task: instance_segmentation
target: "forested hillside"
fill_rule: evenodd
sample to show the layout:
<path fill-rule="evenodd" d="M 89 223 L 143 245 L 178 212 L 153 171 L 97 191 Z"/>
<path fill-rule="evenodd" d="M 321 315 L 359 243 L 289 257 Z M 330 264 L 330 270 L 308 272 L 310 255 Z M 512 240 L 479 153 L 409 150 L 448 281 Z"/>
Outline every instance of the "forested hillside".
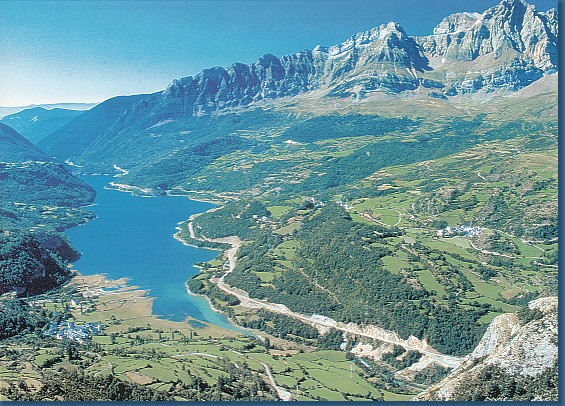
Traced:
<path fill-rule="evenodd" d="M 557 398 L 557 302 L 548 313 L 531 306 L 558 292 L 558 10 L 542 10 L 521 0 L 505 0 L 481 13 L 458 13 L 445 17 L 429 36 L 411 37 L 398 22 L 385 23 L 332 46 L 321 45 L 286 56 L 263 55 L 251 63 L 205 69 L 195 75 L 173 80 L 162 92 L 110 98 L 69 121 L 38 142 L 47 155 L 8 126 L 0 125 L 0 294 L 4 294 L 0 322 L 12 347 L 0 350 L 0 370 L 10 383 L 0 387 L 0 394 L 14 400 L 273 400 L 364 400 L 406 400 L 441 382 L 452 384 L 450 398 L 462 400 L 553 400 Z M 59 162 L 66 162 L 78 174 L 116 174 L 109 187 L 150 196 L 179 195 L 218 203 L 214 209 L 180 220 L 176 240 L 218 250 L 215 260 L 196 264 L 200 271 L 185 283 L 190 294 L 203 295 L 249 336 L 192 319 L 172 323 L 152 315 L 152 300 L 123 281 L 77 277 L 62 289 L 34 299 L 69 280 L 68 264 L 79 255 L 61 232 L 94 217 L 84 208 L 94 201 L 94 191 Z M 106 330 L 82 342 L 38 335 L 65 320 L 83 324 L 103 322 Z M 447 398 L 441 384 L 427 394 L 434 399 Z"/>
<path fill-rule="evenodd" d="M 70 273 L 66 266 L 68 261 L 77 259 L 77 252 L 71 248 L 66 238 L 58 232 L 93 218 L 93 214 L 81 208 L 93 202 L 95 195 L 94 190 L 68 171 L 60 163 L 51 162 L 47 156 L 14 130 L 0 123 L 2 152 L 0 166 L 0 238 L 2 242 L 0 250 L 0 294 L 14 291 L 19 295 L 27 296 L 43 292 L 58 286 L 69 279 Z"/>
<path fill-rule="evenodd" d="M 272 136 L 267 160 L 261 154 L 236 152 L 223 156 L 199 171 L 199 176 L 179 182 L 172 190 L 181 194 L 193 190 L 228 201 L 222 208 L 197 217 L 191 224 L 197 236 L 216 238 L 236 235 L 245 241 L 239 250 L 236 269 L 225 278 L 225 282 L 248 293 L 250 297 L 281 304 L 300 314 L 320 314 L 342 322 L 378 325 L 407 339 L 411 335 L 425 340 L 433 347 L 446 354 L 466 354 L 474 348 L 493 316 L 517 309 L 529 299 L 556 291 L 557 221 L 556 123 L 553 111 L 556 99 L 543 91 L 514 108 L 501 98 L 492 112 L 464 118 L 446 116 L 432 120 L 422 115 L 408 127 L 396 128 L 393 121 L 377 121 L 392 126 L 385 136 L 372 120 L 350 115 L 352 127 L 341 128 L 339 118 L 321 117 L 315 120 L 318 133 L 304 130 L 300 143 L 283 135 Z M 213 298 L 226 312 L 246 323 L 254 317 L 233 304 L 239 301 L 218 292 L 213 281 L 222 271 L 213 267 L 189 285 Z M 293 134 L 294 128 L 308 128 L 309 119 L 289 124 L 284 134 Z M 248 131 L 245 138 L 264 141 L 265 136 Z M 133 173 L 124 179 L 144 182 Z M 337 131 L 344 137 L 332 138 L 324 136 Z M 189 240 L 188 229 L 183 228 L 182 235 Z M 539 111 L 544 111 L 544 119 L 537 118 Z M 219 175 L 222 167 L 231 169 Z"/>

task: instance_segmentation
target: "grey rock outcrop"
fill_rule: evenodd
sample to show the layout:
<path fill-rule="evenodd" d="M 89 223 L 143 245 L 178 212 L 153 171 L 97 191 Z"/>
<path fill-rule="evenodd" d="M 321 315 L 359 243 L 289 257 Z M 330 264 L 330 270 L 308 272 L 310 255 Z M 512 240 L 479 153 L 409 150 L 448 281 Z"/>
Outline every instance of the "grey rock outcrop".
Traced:
<path fill-rule="evenodd" d="M 293 96 L 313 89 L 317 87 L 316 79 L 319 74 L 312 51 L 305 50 L 289 56 L 278 58 L 271 54 L 264 55 L 254 63 L 249 65 L 237 63 L 228 68 L 216 67 L 204 70 L 194 77 L 190 76 L 172 82 L 162 93 L 162 103 L 173 107 L 177 112 L 187 114 L 202 114 L 233 107 L 244 106 L 263 99 L 273 99 L 288 96 Z"/>
<path fill-rule="evenodd" d="M 482 15 L 475 13 L 460 13 L 448 16 L 436 27 L 432 36 L 417 38 L 419 42 L 427 53 L 434 57 L 445 58 L 445 62 L 454 61 L 472 61 L 482 56 L 492 54 L 495 60 L 502 58 L 507 51 L 516 51 L 522 58 L 531 60 L 535 67 L 544 71 L 557 69 L 557 11 L 553 9 L 547 12 L 537 12 L 535 6 L 527 4 L 524 0 L 504 0 L 498 5 L 485 11 Z"/>
<path fill-rule="evenodd" d="M 522 0 L 503 0 L 500 4 L 487 10 L 483 14 L 471 13 L 459 13 L 448 16 L 438 25 L 431 36 L 416 38 L 428 56 L 434 60 L 433 67 L 438 71 L 445 71 L 446 84 L 462 93 L 476 92 L 481 89 L 491 91 L 502 88 L 510 90 L 517 90 L 539 79 L 545 74 L 556 72 L 558 68 L 557 37 L 558 23 L 557 12 L 554 8 L 546 12 L 538 12 L 535 7 Z"/>
<path fill-rule="evenodd" d="M 498 316 L 492 321 L 480 342 L 472 353 L 467 356 L 464 362 L 442 381 L 417 396 L 414 400 L 459 400 L 460 390 L 464 385 L 482 374 L 486 367 L 495 366 L 507 375 L 529 379 L 533 379 L 556 364 L 558 355 L 558 315 L 557 311 L 558 303 L 557 297 L 546 297 L 530 302 L 529 306 L 530 310 L 540 310 L 542 317 L 522 323 L 516 314 L 506 314 Z"/>

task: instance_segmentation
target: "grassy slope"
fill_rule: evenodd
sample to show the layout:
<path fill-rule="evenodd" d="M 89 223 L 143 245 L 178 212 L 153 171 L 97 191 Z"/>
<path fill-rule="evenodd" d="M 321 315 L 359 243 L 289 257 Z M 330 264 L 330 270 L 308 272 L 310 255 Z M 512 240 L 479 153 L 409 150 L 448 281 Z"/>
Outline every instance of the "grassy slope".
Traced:
<path fill-rule="evenodd" d="M 184 179 L 180 171 L 175 179 L 177 192 L 184 189 L 201 191 L 201 195 L 226 199 L 253 198 L 265 203 L 271 214 L 266 223 L 254 218 L 254 227 L 273 227 L 276 234 L 282 235 L 282 243 L 268 249 L 267 257 L 275 262 L 274 271 L 256 271 L 261 283 L 267 285 L 291 268 L 299 247 L 294 231 L 301 229 L 306 211 L 300 209 L 308 197 L 332 201 L 347 201 L 353 221 L 390 226 L 396 224 L 405 234 L 391 239 L 391 253 L 382 259 L 386 269 L 427 290 L 436 292 L 434 300 L 441 304 L 448 304 L 449 294 L 458 286 L 444 274 L 455 266 L 474 287 L 456 298 L 460 306 L 474 309 L 485 303 L 491 306 L 479 322 L 488 323 L 496 314 L 517 308 L 505 301 L 524 293 L 554 288 L 556 272 L 554 268 L 532 264 L 533 257 L 542 253 L 535 245 L 548 252 L 557 249 L 556 244 L 532 244 L 512 236 L 504 236 L 520 247 L 520 253 L 507 263 L 493 262 L 497 257 L 471 248 L 469 238 L 436 239 L 432 221 L 446 219 L 451 225 L 482 221 L 488 229 L 513 234 L 515 217 L 506 217 L 494 224 L 483 208 L 494 192 L 502 192 L 507 206 L 524 220 L 522 226 L 556 219 L 556 190 L 557 168 L 555 96 L 541 93 L 491 101 L 486 125 L 474 127 L 483 137 L 454 153 L 383 167 L 360 176 L 346 177 L 344 183 L 332 188 L 301 188 L 302 184 L 327 173 L 329 161 L 364 155 L 375 142 L 375 137 L 364 134 L 354 137 L 325 139 L 296 145 L 285 143 L 281 137 L 293 120 L 309 119 L 313 111 L 319 114 L 336 113 L 334 104 L 322 100 L 314 105 L 307 97 L 293 105 L 277 104 L 285 120 L 265 123 L 261 128 L 239 128 L 236 135 L 252 142 L 253 147 L 233 151 L 212 159 L 193 176 Z M 120 365 L 120 372 L 127 379 L 166 389 L 176 379 L 187 379 L 183 367 L 210 383 L 223 373 L 208 356 L 190 355 L 180 364 L 177 355 L 198 352 L 224 356 L 237 363 L 245 361 L 255 373 L 263 373 L 261 362 L 268 364 L 278 385 L 290 389 L 298 399 L 315 398 L 342 399 L 347 386 L 350 398 L 368 397 L 391 399 L 396 396 L 386 389 L 398 391 L 380 381 L 378 390 L 367 384 L 367 377 L 360 367 L 347 361 L 343 352 L 332 350 L 310 352 L 317 343 L 312 340 L 298 344 L 270 336 L 280 350 L 265 351 L 261 346 L 246 349 L 251 339 L 239 337 L 223 338 L 226 331 L 196 330 L 183 323 L 175 324 L 131 312 L 144 312 L 138 308 L 113 306 L 119 295 L 92 300 L 95 312 L 82 314 L 74 310 L 75 320 L 103 320 L 110 325 L 107 334 L 116 333 L 116 345 L 106 335 L 95 339 L 104 349 L 99 359 L 83 352 L 81 358 L 91 371 L 108 371 L 109 364 Z M 461 99 L 446 106 L 445 102 L 416 96 L 399 105 L 366 101 L 349 107 L 344 100 L 338 113 L 375 113 L 385 116 L 408 115 L 421 120 L 418 127 L 379 136 L 379 143 L 394 140 L 412 141 L 423 136 L 439 138 L 459 135 L 449 128 L 457 115 L 463 115 L 468 122 L 484 110 L 484 105 Z M 32 380 L 39 370 L 38 363 L 56 352 L 54 348 L 45 347 L 32 356 L 30 368 L 23 371 L 0 366 L 0 376 L 7 381 L 21 375 Z M 528 122 L 538 125 L 531 127 L 514 127 L 489 138 L 488 130 L 495 130 L 509 121 Z M 237 319 L 256 320 L 256 312 L 233 305 L 231 310 Z M 143 186 L 159 184 L 159 178 L 129 176 L 128 181 Z M 220 270 L 221 263 L 216 261 L 198 278 L 205 281 Z M 496 271 L 496 275 L 485 281 L 479 272 L 483 261 Z M 419 258 L 410 255 L 399 247 L 415 243 Z M 454 188 L 462 192 L 455 201 L 446 201 L 445 195 Z M 456 208 L 457 204 L 469 200 L 473 195 L 478 202 L 465 208 Z M 129 328 L 142 326 L 151 325 L 149 330 L 128 334 Z M 190 329 L 200 334 L 187 342 L 178 338 L 190 335 Z M 135 343 L 135 335 L 155 341 L 151 343 Z M 153 349 L 160 352 L 158 361 L 148 355 Z M 550 209 L 544 211 L 530 205 L 537 202 Z M 226 307 L 227 303 L 214 296 L 215 304 Z M 267 143 L 269 148 L 255 149 L 256 143 Z M 118 348 L 130 348 L 120 356 Z M 475 245 L 489 249 L 480 240 Z M 223 230 L 203 230 L 208 234 Z M 63 360 L 58 366 L 71 366 Z M 356 298 L 341 298 L 352 302 Z"/>

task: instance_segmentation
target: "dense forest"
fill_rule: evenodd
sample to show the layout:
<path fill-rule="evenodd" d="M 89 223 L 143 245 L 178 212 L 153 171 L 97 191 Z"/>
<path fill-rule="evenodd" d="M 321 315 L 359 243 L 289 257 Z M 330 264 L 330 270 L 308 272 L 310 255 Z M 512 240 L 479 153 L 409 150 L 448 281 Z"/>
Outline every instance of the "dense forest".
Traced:
<path fill-rule="evenodd" d="M 8 235 L 0 234 L 0 294 L 15 291 L 20 295 L 30 295 L 41 293 L 60 285 L 70 277 L 70 273 L 66 266 L 66 261 L 56 253 L 44 247 L 39 240 L 29 233 L 12 231 Z"/>
<path fill-rule="evenodd" d="M 409 119 L 405 117 L 399 118 L 394 118 L 382 117 L 377 115 L 355 114 L 349 114 L 347 115 L 327 115 L 314 117 L 303 121 L 299 121 L 283 133 L 279 138 L 281 141 L 290 140 L 297 142 L 311 142 L 346 137 L 355 137 L 369 135 L 376 137 L 400 130 L 406 130 L 407 127 L 417 127 L 418 121 Z M 319 130 L 324 128 L 324 132 Z"/>
<path fill-rule="evenodd" d="M 44 292 L 60 285 L 69 279 L 70 273 L 67 267 L 68 261 L 77 259 L 78 253 L 71 246 L 69 242 L 60 232 L 67 228 L 83 223 L 95 216 L 83 208 L 92 203 L 95 197 L 95 190 L 66 169 L 61 163 L 49 162 L 49 158 L 14 130 L 2 124 L 0 135 L 2 139 L 0 173 L 0 294 L 13 291 L 22 297 Z"/>
<path fill-rule="evenodd" d="M 0 301 L 0 340 L 23 333 L 30 333 L 39 331 L 50 321 L 46 311 L 30 305 L 24 301 L 16 298 L 12 299 L 7 298 Z"/>
<path fill-rule="evenodd" d="M 283 269 L 270 253 L 284 240 L 280 234 L 273 233 L 270 227 L 257 225 L 256 218 L 269 214 L 263 204 L 239 201 L 225 206 L 225 208 L 200 217 L 195 222 L 197 229 L 204 229 L 209 237 L 236 235 L 251 241 L 241 247 L 236 268 L 226 279 L 229 284 L 247 291 L 250 296 L 285 305 L 295 311 L 306 314 L 322 314 L 340 321 L 377 325 L 397 332 L 405 339 L 412 335 L 423 338 L 440 351 L 450 354 L 465 354 L 475 347 L 485 328 L 476 321 L 487 312 L 487 308 L 468 309 L 461 307 L 455 299 L 448 304 L 441 304 L 425 289 L 412 287 L 403 276 L 393 274 L 384 268 L 381 258 L 389 254 L 393 248 L 387 240 L 402 234 L 400 229 L 354 222 L 348 213 L 336 203 L 301 211 L 304 215 L 301 228 L 293 236 L 298 245 L 291 267 Z M 250 327 L 263 327 L 277 335 L 295 334 L 307 338 L 315 337 L 308 325 L 299 329 L 290 322 L 283 328 L 283 323 L 274 320 L 283 316 L 269 316 L 263 321 L 251 322 Z M 269 284 L 262 283 L 256 272 L 268 272 L 276 275 Z M 465 276 L 460 274 L 461 281 L 455 290 L 465 286 Z M 455 268 L 452 273 L 459 275 Z"/>
<path fill-rule="evenodd" d="M 69 172 L 60 164 L 45 162 L 26 162 L 22 163 L 0 163 L 0 195 L 5 201 L 18 202 L 40 205 L 75 207 L 90 204 L 94 201 L 95 191 L 84 182 Z"/>
<path fill-rule="evenodd" d="M 267 144 L 249 140 L 241 137 L 230 135 L 194 143 L 194 144 L 152 164 L 133 171 L 127 177 L 128 181 L 136 181 L 140 180 L 145 184 L 149 184 L 153 187 L 165 190 L 170 189 L 180 184 L 180 179 L 192 178 L 195 185 L 198 183 L 197 178 L 204 168 L 223 155 L 244 150 L 251 150 L 259 153 L 264 151 L 269 148 Z M 150 181 L 155 178 L 154 182 Z"/>

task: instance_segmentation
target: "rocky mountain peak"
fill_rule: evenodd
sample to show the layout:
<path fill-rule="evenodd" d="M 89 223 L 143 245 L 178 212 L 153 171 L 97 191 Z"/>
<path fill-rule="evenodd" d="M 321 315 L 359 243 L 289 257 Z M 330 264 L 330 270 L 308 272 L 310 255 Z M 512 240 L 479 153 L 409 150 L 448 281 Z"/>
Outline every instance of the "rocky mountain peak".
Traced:
<path fill-rule="evenodd" d="M 496 60 L 516 53 L 519 60 L 531 59 L 535 67 L 544 71 L 556 69 L 557 65 L 557 18 L 555 9 L 547 13 L 537 13 L 535 6 L 529 4 L 522 0 L 504 0 L 499 4 L 480 14 L 474 13 L 459 13 L 447 17 L 435 28 L 433 36 L 419 38 L 418 41 L 431 56 L 442 58 L 444 62 L 455 61 L 472 61 L 482 56 L 491 54 Z"/>
<path fill-rule="evenodd" d="M 391 22 L 379 26 L 367 31 L 361 32 L 351 36 L 349 39 L 341 43 L 327 48 L 319 45 L 313 49 L 314 51 L 321 52 L 326 52 L 331 57 L 339 57 L 346 53 L 356 50 L 356 51 L 360 51 L 377 41 L 385 42 L 392 39 L 391 45 L 395 41 L 405 41 L 410 37 L 399 23 Z"/>
<path fill-rule="evenodd" d="M 523 9 L 529 7 L 534 7 L 535 9 L 535 6 L 529 4 L 524 0 L 502 0 L 500 4 L 494 7 L 494 8 L 511 10 L 511 12 L 517 9 Z"/>
<path fill-rule="evenodd" d="M 314 89 L 325 88 L 329 96 L 346 97 L 364 97 L 374 92 L 397 93 L 422 87 L 440 89 L 434 93 L 438 98 L 485 89 L 488 93 L 497 89 L 517 90 L 557 69 L 557 11 L 539 12 L 523 0 L 503 0 L 500 4 L 487 10 L 483 14 L 463 12 L 451 15 L 443 19 L 430 36 L 415 38 L 410 36 L 398 22 L 390 22 L 353 35 L 343 42 L 329 47 L 320 45 L 311 50 L 304 50 L 281 58 L 267 52 L 251 64 L 236 63 L 226 68 L 218 67 L 203 70 L 198 74 L 173 81 L 162 93 L 151 113 L 156 120 L 169 116 L 209 114 L 214 111 L 243 107 L 255 102 L 297 95 Z M 152 108 L 140 105 L 135 108 L 143 112 Z M 485 57 L 492 58 L 485 62 L 473 63 Z"/>
<path fill-rule="evenodd" d="M 409 36 L 401 25 L 395 22 L 390 22 L 367 31 L 353 35 L 348 40 L 329 48 L 317 47 L 313 50 L 313 55 L 324 61 L 322 81 L 333 88 L 330 94 L 342 97 L 354 96 L 361 97 L 369 92 L 377 90 L 392 93 L 396 93 L 409 89 L 415 89 L 418 85 L 418 79 L 414 71 L 423 71 L 427 69 L 428 61 L 414 38 Z"/>
<path fill-rule="evenodd" d="M 478 21 L 481 16 L 479 13 L 472 13 L 464 12 L 450 15 L 444 18 L 436 28 L 434 28 L 434 35 L 443 35 L 453 33 L 460 31 L 466 31 L 472 28 L 473 25 Z"/>

